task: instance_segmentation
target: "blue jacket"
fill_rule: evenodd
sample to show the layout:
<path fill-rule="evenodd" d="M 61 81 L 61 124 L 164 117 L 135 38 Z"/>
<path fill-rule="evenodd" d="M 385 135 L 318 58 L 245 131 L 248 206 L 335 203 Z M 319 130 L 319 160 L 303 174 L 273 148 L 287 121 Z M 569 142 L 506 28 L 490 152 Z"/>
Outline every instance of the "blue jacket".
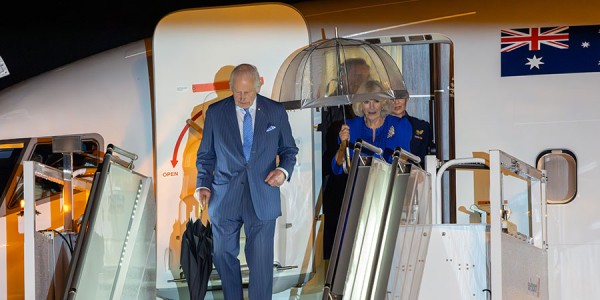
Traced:
<path fill-rule="evenodd" d="M 398 147 L 410 151 L 410 142 L 412 134 L 412 127 L 408 119 L 389 115 L 385 117 L 383 125 L 375 130 L 375 137 L 373 140 L 373 130 L 367 126 L 363 117 L 357 117 L 347 121 L 350 131 L 350 148 L 359 139 L 360 139 L 383 150 L 383 156 L 382 158 L 391 163 L 393 151 Z M 333 174 L 343 174 L 343 166 L 337 165 L 334 156 L 331 163 Z M 374 155 L 371 151 L 364 148 L 360 151 L 366 155 Z"/>
<path fill-rule="evenodd" d="M 244 185 L 249 185 L 252 202 L 257 216 L 262 220 L 272 220 L 281 215 L 280 192 L 279 187 L 272 187 L 264 181 L 270 171 L 279 166 L 287 171 L 289 180 L 296 162 L 296 156 L 298 152 L 291 130 L 287 113 L 282 104 L 257 94 L 256 111 L 252 147 L 250 159 L 247 163 L 243 153 L 243 148 L 236 113 L 235 103 L 233 97 L 226 98 L 210 105 L 206 112 L 206 116 L 201 144 L 198 150 L 196 164 L 198 171 L 196 187 L 209 187 L 211 191 L 209 210 L 209 217 L 227 217 L 231 211 L 230 202 L 239 200 L 242 196 Z M 275 162 L 279 156 L 279 165 Z"/>

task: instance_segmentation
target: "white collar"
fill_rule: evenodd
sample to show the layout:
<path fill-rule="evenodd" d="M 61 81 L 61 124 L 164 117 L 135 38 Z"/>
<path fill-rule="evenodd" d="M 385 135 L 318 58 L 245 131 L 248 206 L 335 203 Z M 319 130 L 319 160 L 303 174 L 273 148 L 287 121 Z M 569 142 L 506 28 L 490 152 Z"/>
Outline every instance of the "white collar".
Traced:
<path fill-rule="evenodd" d="M 257 97 L 256 97 L 253 102 L 251 106 L 249 107 L 249 111 L 252 111 L 250 112 L 256 111 L 256 107 Z M 237 110 L 243 111 L 246 109 L 242 108 L 236 104 L 236 106 L 235 104 Z"/>

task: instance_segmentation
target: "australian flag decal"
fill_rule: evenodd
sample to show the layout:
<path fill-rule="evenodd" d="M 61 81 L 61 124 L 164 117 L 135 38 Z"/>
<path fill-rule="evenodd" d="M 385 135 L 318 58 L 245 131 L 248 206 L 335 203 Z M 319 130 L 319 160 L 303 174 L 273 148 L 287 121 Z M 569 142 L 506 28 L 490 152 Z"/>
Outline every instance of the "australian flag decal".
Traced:
<path fill-rule="evenodd" d="M 501 76 L 514 76 L 590 72 L 600 72 L 600 25 L 592 25 L 590 26 L 574 26 L 540 27 L 501 30 Z"/>

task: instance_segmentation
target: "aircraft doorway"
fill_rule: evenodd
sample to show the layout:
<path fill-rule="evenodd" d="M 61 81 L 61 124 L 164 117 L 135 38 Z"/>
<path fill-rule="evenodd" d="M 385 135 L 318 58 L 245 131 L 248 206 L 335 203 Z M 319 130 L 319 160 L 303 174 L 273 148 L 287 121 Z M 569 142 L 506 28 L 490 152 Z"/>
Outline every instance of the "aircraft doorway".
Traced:
<path fill-rule="evenodd" d="M 380 46 L 390 54 L 402 72 L 405 83 L 410 96 L 406 104 L 406 111 L 409 115 L 428 122 L 432 128 L 434 147 L 428 147 L 427 153 L 436 155 L 439 160 L 447 160 L 455 158 L 454 109 L 453 76 L 453 44 L 447 37 L 437 34 L 418 35 L 387 37 L 375 38 L 366 40 Z M 442 219 L 444 223 L 456 223 L 455 177 L 453 170 L 450 175 L 443 179 L 443 196 Z"/>

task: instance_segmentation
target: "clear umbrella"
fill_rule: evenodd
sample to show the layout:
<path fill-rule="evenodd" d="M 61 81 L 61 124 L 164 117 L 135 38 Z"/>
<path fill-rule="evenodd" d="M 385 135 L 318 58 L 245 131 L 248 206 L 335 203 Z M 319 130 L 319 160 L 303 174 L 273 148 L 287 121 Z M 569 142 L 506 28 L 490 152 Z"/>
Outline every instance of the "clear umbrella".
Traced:
<path fill-rule="evenodd" d="M 378 46 L 365 41 L 337 37 L 332 39 L 324 39 L 311 44 L 300 51 L 288 64 L 283 76 L 278 99 L 289 109 L 332 106 L 350 104 L 354 102 L 375 99 L 381 100 L 407 97 L 408 95 L 400 70 L 390 55 Z M 375 81 L 382 87 L 374 91 L 360 88 L 368 81 Z"/>

